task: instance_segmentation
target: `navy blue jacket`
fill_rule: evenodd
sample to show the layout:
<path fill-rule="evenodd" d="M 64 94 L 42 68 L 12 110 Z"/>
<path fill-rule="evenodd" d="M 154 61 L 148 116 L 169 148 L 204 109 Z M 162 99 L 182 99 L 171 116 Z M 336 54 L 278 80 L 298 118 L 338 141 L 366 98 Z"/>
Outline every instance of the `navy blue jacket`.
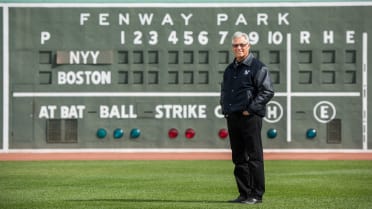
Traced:
<path fill-rule="evenodd" d="M 223 79 L 221 86 L 221 92 L 220 103 L 222 107 L 222 113 L 225 115 L 232 113 L 247 111 L 252 114 L 255 114 L 259 116 L 264 117 L 266 113 L 266 105 L 274 95 L 274 91 L 268 69 L 265 65 L 254 57 L 253 54 L 250 54 L 245 60 L 238 64 L 235 59 L 231 64 L 228 65 L 224 72 Z"/>

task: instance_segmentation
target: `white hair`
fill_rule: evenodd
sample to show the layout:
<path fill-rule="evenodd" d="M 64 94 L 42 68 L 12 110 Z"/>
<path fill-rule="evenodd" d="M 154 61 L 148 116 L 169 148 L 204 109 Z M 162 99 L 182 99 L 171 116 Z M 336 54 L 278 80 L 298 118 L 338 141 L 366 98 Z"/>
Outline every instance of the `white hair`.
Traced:
<path fill-rule="evenodd" d="M 249 42 L 250 44 L 249 38 L 247 33 L 243 33 L 243 32 L 238 31 L 234 33 L 232 37 L 232 44 L 235 38 L 244 37 L 249 45 Z"/>

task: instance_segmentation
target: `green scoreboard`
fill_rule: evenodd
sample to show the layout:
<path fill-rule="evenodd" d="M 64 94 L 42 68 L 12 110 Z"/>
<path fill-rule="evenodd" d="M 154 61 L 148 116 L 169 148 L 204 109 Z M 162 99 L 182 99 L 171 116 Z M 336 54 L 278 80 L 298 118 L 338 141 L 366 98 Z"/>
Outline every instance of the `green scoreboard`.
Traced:
<path fill-rule="evenodd" d="M 372 145 L 372 140 L 368 140 L 368 130 L 372 130 L 367 120 L 371 117 L 368 86 L 372 76 L 367 74 L 372 48 L 369 37 L 372 32 L 372 2 L 354 2 L 298 3 L 277 3 L 166 3 L 113 3 L 71 4 L 65 3 L 1 4 L 2 32 L 1 56 L 2 78 L 2 150 L 41 149 L 229 149 L 228 133 L 219 103 L 219 94 L 223 71 L 233 59 L 231 48 L 231 35 L 236 31 L 248 32 L 250 39 L 252 53 L 269 67 L 276 94 L 268 105 L 263 127 L 263 143 L 265 149 L 345 149 L 368 150 Z"/>

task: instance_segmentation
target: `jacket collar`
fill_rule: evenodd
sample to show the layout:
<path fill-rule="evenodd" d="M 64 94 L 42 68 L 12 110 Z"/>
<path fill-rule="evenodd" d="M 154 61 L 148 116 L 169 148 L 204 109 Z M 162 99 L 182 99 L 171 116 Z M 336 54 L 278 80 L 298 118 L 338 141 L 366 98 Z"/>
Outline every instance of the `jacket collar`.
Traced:
<path fill-rule="evenodd" d="M 252 62 L 254 57 L 252 53 L 249 53 L 249 54 L 245 60 L 244 60 L 240 63 L 239 64 L 243 64 L 249 66 L 251 66 Z M 234 64 L 238 65 L 236 64 L 238 64 L 236 61 L 236 57 L 234 60 Z"/>

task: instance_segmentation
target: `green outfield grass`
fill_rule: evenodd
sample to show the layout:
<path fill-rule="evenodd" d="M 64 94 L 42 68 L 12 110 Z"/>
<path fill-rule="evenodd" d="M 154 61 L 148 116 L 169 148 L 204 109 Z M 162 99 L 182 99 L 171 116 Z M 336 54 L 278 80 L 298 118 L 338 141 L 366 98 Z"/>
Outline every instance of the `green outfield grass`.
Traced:
<path fill-rule="evenodd" d="M 233 175 L 233 167 L 231 161 L 48 161 L 46 162 L 0 162 L 0 208 L 9 209 L 41 209 L 46 208 L 57 209 L 61 208 L 96 209 L 122 208 L 127 209 L 178 209 L 183 208 L 192 209 L 271 208 L 285 209 L 294 208 L 299 209 L 314 208 L 318 209 L 323 208 L 345 209 L 356 208 L 372 208 L 372 161 L 265 161 L 267 189 L 263 204 L 253 206 L 249 205 L 225 203 L 237 196 Z"/>

